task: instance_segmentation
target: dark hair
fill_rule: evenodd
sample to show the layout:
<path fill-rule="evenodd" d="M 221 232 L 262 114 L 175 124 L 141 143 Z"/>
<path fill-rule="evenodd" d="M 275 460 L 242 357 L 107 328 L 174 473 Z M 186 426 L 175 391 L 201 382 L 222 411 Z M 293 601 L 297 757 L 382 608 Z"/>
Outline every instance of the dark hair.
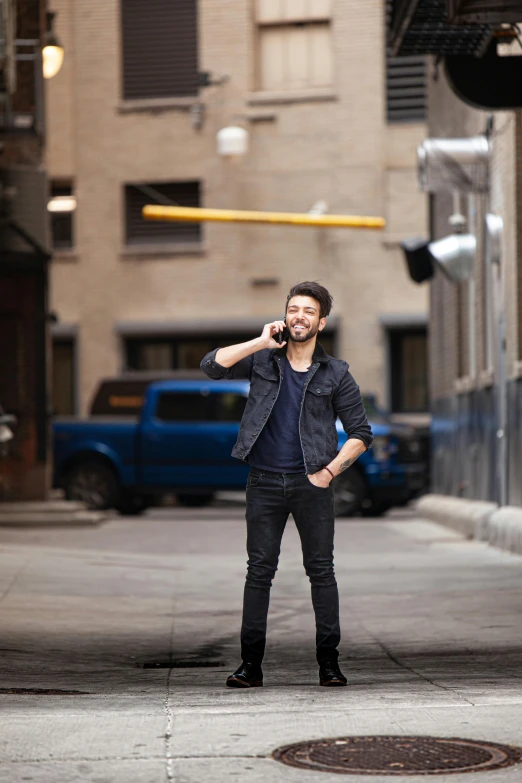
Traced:
<path fill-rule="evenodd" d="M 319 302 L 320 306 L 320 318 L 327 317 L 330 313 L 333 302 L 333 298 L 326 288 L 315 281 L 308 281 L 295 284 L 292 288 L 287 296 L 285 313 L 290 299 L 296 296 L 307 296 L 313 298 Z"/>

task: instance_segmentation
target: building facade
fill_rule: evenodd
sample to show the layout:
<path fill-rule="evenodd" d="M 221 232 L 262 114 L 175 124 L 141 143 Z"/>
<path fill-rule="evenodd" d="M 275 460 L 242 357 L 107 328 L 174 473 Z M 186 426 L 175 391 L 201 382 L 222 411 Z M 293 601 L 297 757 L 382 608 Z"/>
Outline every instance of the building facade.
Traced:
<path fill-rule="evenodd" d="M 455 284 L 438 271 L 431 285 L 431 330 L 430 373 L 434 435 L 433 448 L 433 489 L 443 494 L 522 505 L 522 495 L 517 477 L 520 469 L 520 414 L 521 320 L 520 301 L 522 286 L 520 270 L 520 180 L 522 131 L 519 112 L 497 112 L 493 114 L 473 108 L 457 99 L 443 75 L 429 87 L 429 135 L 440 138 L 467 138 L 487 133 L 491 151 L 487 193 L 460 198 L 460 207 L 468 219 L 468 229 L 477 236 L 477 244 L 472 287 L 465 281 Z M 434 240 L 451 233 L 448 221 L 455 208 L 451 193 L 439 193 L 431 197 L 431 233 Z M 492 259 L 486 236 L 485 218 L 488 213 L 500 216 L 503 222 L 499 261 Z"/>
<path fill-rule="evenodd" d="M 48 86 L 48 166 L 52 182 L 54 257 L 51 292 L 54 323 L 54 412 L 86 412 L 98 379 L 128 370 L 160 370 L 197 367 L 202 356 L 213 347 L 257 336 L 265 322 L 282 317 L 287 290 L 298 280 L 317 279 L 332 291 L 336 302 L 323 340 L 326 350 L 348 361 L 364 392 L 375 393 L 379 402 L 399 414 L 422 414 L 428 408 L 426 356 L 428 291 L 413 284 L 405 274 L 399 242 L 406 236 L 427 231 L 426 204 L 415 183 L 415 147 L 426 136 L 424 59 L 397 62 L 386 58 L 384 0 L 182 0 L 53 0 L 57 29 L 68 55 L 60 73 Z M 306 213 L 320 202 L 331 213 L 385 216 L 386 231 L 202 224 L 146 223 L 140 216 L 145 203 Z M 240 125 L 249 132 L 249 152 L 239 161 L 222 158 L 216 152 L 216 132 L 227 125 Z"/>
<path fill-rule="evenodd" d="M 452 258 L 436 244 L 418 245 L 408 260 L 412 274 L 419 272 L 427 250 L 430 265 L 424 279 L 433 274 L 430 284 L 430 373 L 431 383 L 433 491 L 439 494 L 517 505 L 522 504 L 519 476 L 521 464 L 521 402 L 522 316 L 521 231 L 522 103 L 518 86 L 522 77 L 521 47 L 516 23 L 522 14 L 521 2 L 461 0 L 393 0 L 389 47 L 395 56 L 431 55 L 428 89 L 428 136 L 418 168 L 424 188 L 429 194 L 430 233 L 432 241 L 451 236 L 453 250 L 461 228 L 473 253 L 456 252 Z M 429 149 L 441 152 L 428 175 Z"/>
<path fill-rule="evenodd" d="M 48 184 L 43 163 L 45 132 L 42 50 L 46 33 L 46 4 L 40 0 L 26 0 L 22 4 L 10 0 L 1 0 L 0 5 L 0 354 L 0 406 L 8 415 L 16 417 L 13 440 L 9 443 L 8 456 L 0 456 L 0 500 L 42 500 L 46 498 L 51 479 L 50 397 L 48 305 L 48 265 L 50 254 L 47 208 Z"/>

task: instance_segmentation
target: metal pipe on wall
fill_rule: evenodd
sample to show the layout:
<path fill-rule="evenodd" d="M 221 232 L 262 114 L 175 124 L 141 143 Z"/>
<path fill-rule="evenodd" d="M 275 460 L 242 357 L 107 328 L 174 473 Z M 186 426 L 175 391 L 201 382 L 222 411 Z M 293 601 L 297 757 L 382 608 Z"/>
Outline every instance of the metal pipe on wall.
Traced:
<path fill-rule="evenodd" d="M 469 375 L 473 384 L 475 384 L 477 376 L 477 351 L 476 328 L 476 267 L 468 279 L 468 320 L 469 342 Z M 468 232 L 476 237 L 477 227 L 477 199 L 475 194 L 469 192 L 468 197 Z"/>
<path fill-rule="evenodd" d="M 486 263 L 488 271 L 488 282 L 491 286 L 491 317 L 496 334 L 497 349 L 496 354 L 496 441 L 497 445 L 496 454 L 496 499 L 500 506 L 508 504 L 509 483 L 508 476 L 509 463 L 507 377 L 505 298 L 505 266 L 502 262 L 502 244 L 503 224 L 502 217 L 488 212 L 485 217 L 486 257 Z"/>

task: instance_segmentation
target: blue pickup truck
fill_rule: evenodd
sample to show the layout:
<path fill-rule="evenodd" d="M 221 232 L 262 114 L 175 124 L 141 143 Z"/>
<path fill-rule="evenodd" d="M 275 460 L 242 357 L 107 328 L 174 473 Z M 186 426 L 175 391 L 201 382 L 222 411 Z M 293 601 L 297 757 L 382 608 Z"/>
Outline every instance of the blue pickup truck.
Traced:
<path fill-rule="evenodd" d="M 162 496 L 175 493 L 179 504 L 197 506 L 210 502 L 217 490 L 244 490 L 249 466 L 230 456 L 236 440 L 249 389 L 248 381 L 212 381 L 201 375 L 180 372 L 176 377 L 162 380 L 141 376 L 127 376 L 102 382 L 91 406 L 91 417 L 85 420 L 57 419 L 54 423 L 54 486 L 64 488 L 67 499 L 84 501 L 93 509 L 115 508 L 126 514 L 136 514 L 160 501 Z M 375 438 L 373 448 L 361 456 L 355 465 L 337 478 L 334 485 L 337 516 L 349 516 L 356 513 L 379 514 L 421 492 L 427 480 L 427 466 L 423 457 L 427 450 L 418 435 L 408 428 L 392 427 L 381 414 L 370 416 L 370 422 Z M 339 449 L 346 440 L 346 435 L 338 421 Z"/>

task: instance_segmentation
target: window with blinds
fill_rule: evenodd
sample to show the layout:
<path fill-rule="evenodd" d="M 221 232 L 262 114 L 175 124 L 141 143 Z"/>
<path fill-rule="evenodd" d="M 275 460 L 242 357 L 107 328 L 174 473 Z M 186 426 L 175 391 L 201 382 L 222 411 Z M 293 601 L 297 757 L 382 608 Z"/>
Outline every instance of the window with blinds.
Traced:
<path fill-rule="evenodd" d="M 201 241 L 201 223 L 167 222 L 147 221 L 142 218 L 142 208 L 147 204 L 155 203 L 170 204 L 175 206 L 194 207 L 200 207 L 200 183 L 196 181 L 182 182 L 135 184 L 126 184 L 125 189 L 126 245 L 132 245 L 162 243 L 195 243 Z"/>
<path fill-rule="evenodd" d="M 426 83 L 426 63 L 424 57 L 411 56 L 411 57 L 387 57 L 386 90 L 387 118 L 388 122 L 423 122 L 426 118 L 427 106 Z"/>
<path fill-rule="evenodd" d="M 199 82 L 198 63 L 197 0 L 121 0 L 121 14 L 123 73 L 123 98 L 129 100 L 174 97 L 187 97 L 197 95 Z"/>
<path fill-rule="evenodd" d="M 331 32 L 331 0 L 256 0 L 256 19 L 258 27 L 258 89 L 271 91 L 294 90 L 331 86 L 333 77 L 333 66 Z"/>

